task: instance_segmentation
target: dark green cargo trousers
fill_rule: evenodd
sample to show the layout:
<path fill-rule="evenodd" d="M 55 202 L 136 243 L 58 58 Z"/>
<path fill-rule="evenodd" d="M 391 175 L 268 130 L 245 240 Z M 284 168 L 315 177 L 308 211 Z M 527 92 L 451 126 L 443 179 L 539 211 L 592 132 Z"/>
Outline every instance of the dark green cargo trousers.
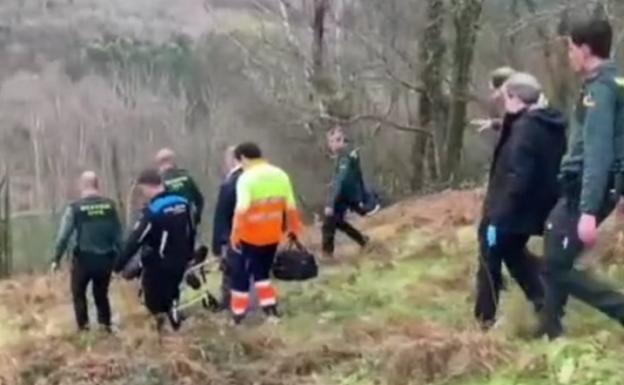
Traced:
<path fill-rule="evenodd" d="M 585 248 L 578 236 L 577 226 L 581 215 L 579 208 L 579 193 L 562 197 L 552 211 L 547 221 L 544 239 L 545 262 L 546 266 L 544 277 L 546 289 L 546 298 L 541 318 L 540 333 L 545 333 L 551 338 L 557 338 L 563 331 L 561 323 L 568 297 L 572 296 L 595 308 L 621 323 L 624 323 L 624 295 L 608 284 L 599 280 L 589 273 L 575 267 L 575 263 L 582 254 Z M 597 219 L 600 223 L 611 214 L 617 203 L 616 194 L 611 193 L 605 199 Z"/>

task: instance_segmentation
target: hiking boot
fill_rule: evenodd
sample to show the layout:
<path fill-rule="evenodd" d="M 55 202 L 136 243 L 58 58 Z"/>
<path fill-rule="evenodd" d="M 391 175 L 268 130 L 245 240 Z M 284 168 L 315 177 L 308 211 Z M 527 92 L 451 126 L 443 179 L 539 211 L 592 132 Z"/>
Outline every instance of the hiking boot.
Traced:
<path fill-rule="evenodd" d="M 541 339 L 545 334 L 551 342 L 552 341 L 560 337 L 564 334 L 564 329 L 561 323 L 557 322 L 553 324 L 547 324 L 543 322 L 540 322 L 539 326 L 533 334 L 533 338 L 537 339 Z"/>
<path fill-rule="evenodd" d="M 240 325 L 243 321 L 245 317 L 244 315 L 233 315 L 231 319 L 231 326 L 236 326 Z"/>
<path fill-rule="evenodd" d="M 273 317 L 280 318 L 281 316 L 281 314 L 278 309 L 276 305 L 271 305 L 273 306 L 268 306 L 263 308 L 263 311 L 267 317 Z"/>
<path fill-rule="evenodd" d="M 113 334 L 113 329 L 111 325 L 103 324 L 102 323 L 99 327 L 102 332 L 109 334 Z"/>

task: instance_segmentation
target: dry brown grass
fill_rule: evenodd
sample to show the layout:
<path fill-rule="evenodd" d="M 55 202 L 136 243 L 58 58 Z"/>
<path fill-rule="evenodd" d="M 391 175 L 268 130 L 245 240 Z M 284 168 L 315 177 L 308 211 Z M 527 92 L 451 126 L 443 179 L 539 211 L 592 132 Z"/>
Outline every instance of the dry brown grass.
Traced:
<path fill-rule="evenodd" d="M 407 383 L 420 384 L 427 384 L 439 381 L 444 381 L 468 375 L 485 374 L 492 373 L 497 365 L 510 359 L 510 350 L 501 342 L 492 337 L 477 331 L 466 331 L 458 332 L 441 328 L 433 324 L 425 323 L 414 323 L 400 327 L 400 334 L 387 338 L 383 345 L 386 352 L 386 362 L 385 371 L 389 384 L 405 384 L 407 379 L 411 380 Z"/>
<path fill-rule="evenodd" d="M 511 349 L 506 344 L 494 337 L 475 330 L 459 331 L 442 327 L 433 323 L 410 320 L 398 319 L 383 323 L 370 323 L 362 322 L 349 325 L 344 332 L 344 338 L 350 345 L 357 346 L 363 351 L 375 351 L 382 357 L 384 375 L 390 385 L 417 384 L 426 384 L 453 379 L 469 375 L 486 374 L 492 373 L 499 364 L 509 361 L 511 357 Z"/>
<path fill-rule="evenodd" d="M 20 337 L 0 351 L 0 383 L 21 385 L 130 384 L 132 375 L 150 370 L 176 384 L 254 384 L 281 385 L 318 383 L 317 375 L 344 364 L 358 366 L 366 356 L 373 355 L 381 364 L 381 371 L 390 384 L 400 384 L 406 378 L 413 378 L 415 383 L 429 383 L 470 374 L 489 373 L 495 365 L 506 359 L 508 349 L 498 341 L 477 332 L 459 332 L 424 322 L 399 320 L 374 324 L 364 322 L 346 325 L 341 335 L 322 335 L 306 341 L 290 341 L 271 327 L 254 327 L 248 330 L 233 330 L 211 317 L 198 317 L 189 320 L 180 334 L 160 339 L 156 337 L 137 298 L 134 284 L 113 282 L 113 303 L 124 317 L 120 333 L 114 339 L 98 335 L 78 336 L 70 334 L 73 330 L 73 314 L 69 300 L 67 273 L 47 276 L 26 276 L 0 284 L 0 303 L 19 314 L 10 321 L 16 323 Z M 348 247 L 344 260 L 356 264 L 364 258 L 375 261 L 379 270 L 394 269 L 396 256 L 414 248 L 419 256 L 440 255 L 457 240 L 451 234 L 453 229 L 475 222 L 478 211 L 478 192 L 448 192 L 440 195 L 405 202 L 381 212 L 379 216 L 359 223 L 373 238 L 372 246 L 364 254 Z M 466 271 L 459 269 L 448 277 L 436 279 L 430 284 L 413 288 L 421 295 L 425 289 L 436 287 L 439 291 L 464 290 L 468 284 Z M 424 243 L 413 237 L 415 228 L 428 241 Z"/>

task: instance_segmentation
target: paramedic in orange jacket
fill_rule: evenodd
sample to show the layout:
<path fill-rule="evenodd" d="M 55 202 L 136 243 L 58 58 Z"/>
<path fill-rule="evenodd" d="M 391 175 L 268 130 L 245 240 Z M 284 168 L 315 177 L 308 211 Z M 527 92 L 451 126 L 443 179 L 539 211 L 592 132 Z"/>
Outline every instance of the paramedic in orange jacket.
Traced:
<path fill-rule="evenodd" d="M 242 143 L 235 150 L 235 157 L 242 165 L 244 170 L 237 183 L 237 199 L 233 227 L 230 240 L 232 248 L 239 251 L 231 261 L 232 275 L 231 308 L 235 324 L 239 323 L 244 319 L 249 303 L 249 292 L 250 278 L 253 278 L 260 305 L 267 316 L 274 321 L 278 318 L 276 292 L 269 279 L 277 247 L 286 234 L 290 237 L 297 237 L 302 230 L 302 226 L 289 176 L 281 169 L 270 164 L 262 158 L 261 149 L 254 143 Z"/>

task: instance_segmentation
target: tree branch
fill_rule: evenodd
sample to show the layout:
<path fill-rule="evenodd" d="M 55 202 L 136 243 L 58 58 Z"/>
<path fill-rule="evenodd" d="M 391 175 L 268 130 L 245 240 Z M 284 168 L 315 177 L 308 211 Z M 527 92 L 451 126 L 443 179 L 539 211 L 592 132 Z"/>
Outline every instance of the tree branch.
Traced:
<path fill-rule="evenodd" d="M 373 115 L 357 115 L 352 118 L 348 119 L 341 119 L 333 117 L 323 117 L 333 123 L 350 126 L 358 123 L 364 121 L 371 121 L 379 123 L 382 125 L 385 125 L 399 131 L 416 133 L 430 137 L 432 134 L 428 131 L 420 127 L 408 125 L 404 125 L 390 120 L 385 117 Z"/>

